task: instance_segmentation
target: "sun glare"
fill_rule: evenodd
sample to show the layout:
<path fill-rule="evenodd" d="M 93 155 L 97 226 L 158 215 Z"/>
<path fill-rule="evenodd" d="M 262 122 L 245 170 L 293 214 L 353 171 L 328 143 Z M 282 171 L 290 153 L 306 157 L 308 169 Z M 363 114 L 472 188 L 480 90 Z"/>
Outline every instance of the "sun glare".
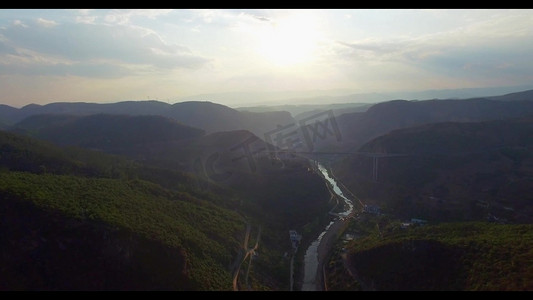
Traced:
<path fill-rule="evenodd" d="M 316 29 L 316 25 L 311 17 L 303 15 L 283 19 L 271 24 L 259 35 L 260 42 L 259 47 L 259 53 L 271 62 L 280 65 L 290 65 L 298 63 L 307 62 L 312 60 L 316 50 L 319 35 Z"/>

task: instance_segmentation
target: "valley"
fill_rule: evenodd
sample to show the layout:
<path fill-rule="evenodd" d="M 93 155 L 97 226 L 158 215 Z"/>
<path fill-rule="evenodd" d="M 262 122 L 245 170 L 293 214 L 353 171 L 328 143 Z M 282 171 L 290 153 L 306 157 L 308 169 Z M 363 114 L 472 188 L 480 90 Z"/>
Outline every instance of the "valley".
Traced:
<path fill-rule="evenodd" d="M 56 103 L 19 108 L 0 106 L 0 171 L 2 268 L 0 275 L 3 290 L 347 290 L 531 290 L 531 237 L 533 217 L 532 180 L 533 102 L 529 91 L 502 96 L 458 100 L 388 101 L 375 104 L 306 106 L 234 109 L 210 102 L 190 102 L 171 105 L 155 101 L 109 103 Z M 295 253 L 288 232 L 294 229 L 303 236 Z M 477 258 L 476 250 L 487 254 Z M 445 274 L 440 279 L 430 274 Z"/>

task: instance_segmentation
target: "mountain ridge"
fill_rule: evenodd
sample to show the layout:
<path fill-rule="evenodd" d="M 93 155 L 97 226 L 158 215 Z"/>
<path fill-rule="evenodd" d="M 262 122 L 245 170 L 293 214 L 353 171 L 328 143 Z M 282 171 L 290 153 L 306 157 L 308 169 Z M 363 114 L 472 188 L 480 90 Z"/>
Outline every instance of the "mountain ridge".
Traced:
<path fill-rule="evenodd" d="M 147 101 L 126 101 L 114 103 L 59 102 L 42 105 L 31 104 L 19 109 L 4 105 L 0 107 L 0 121 L 8 125 L 12 125 L 35 114 L 59 114 L 82 115 L 101 114 L 142 115 L 158 115 L 171 118 L 186 125 L 200 128 L 208 132 L 247 129 L 260 136 L 280 124 L 284 125 L 295 122 L 290 113 L 284 112 L 253 113 L 241 112 L 223 105 L 207 101 L 193 101 L 170 104 L 153 100 Z"/>

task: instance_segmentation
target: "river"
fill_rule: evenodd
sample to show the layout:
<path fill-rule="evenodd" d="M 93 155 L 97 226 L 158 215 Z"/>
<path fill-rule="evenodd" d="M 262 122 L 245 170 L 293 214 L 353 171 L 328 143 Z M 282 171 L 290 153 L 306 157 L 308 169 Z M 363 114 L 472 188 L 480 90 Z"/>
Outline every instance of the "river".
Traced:
<path fill-rule="evenodd" d="M 350 215 L 353 211 L 354 207 L 352 201 L 345 197 L 335 181 L 329 174 L 326 168 L 322 164 L 318 163 L 318 168 L 325 180 L 327 180 L 331 185 L 335 194 L 341 198 L 345 203 L 346 210 L 340 213 L 329 213 L 340 217 L 329 223 L 315 241 L 313 241 L 306 251 L 304 258 L 304 277 L 301 291 L 317 291 L 317 280 L 320 271 L 319 268 L 320 264 L 319 257 L 319 249 L 323 241 L 323 237 L 328 234 L 330 229 L 334 230 L 338 230 L 340 226 L 333 226 L 336 222 L 341 223 L 343 218 Z"/>

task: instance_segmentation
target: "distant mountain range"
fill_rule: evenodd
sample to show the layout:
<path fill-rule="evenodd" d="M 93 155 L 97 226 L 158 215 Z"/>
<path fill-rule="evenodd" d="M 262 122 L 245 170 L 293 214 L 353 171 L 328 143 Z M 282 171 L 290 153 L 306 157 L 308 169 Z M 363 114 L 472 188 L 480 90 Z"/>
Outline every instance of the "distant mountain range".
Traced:
<path fill-rule="evenodd" d="M 417 101 L 395 100 L 376 104 L 372 106 L 365 112 L 348 113 L 336 117 L 343 141 L 335 147 L 344 151 L 355 151 L 364 144 L 374 138 L 387 133 L 392 130 L 425 124 L 440 122 L 475 122 L 533 116 L 533 90 L 524 92 L 511 94 L 497 97 L 464 99 L 460 100 L 433 100 Z M 330 144 L 323 147 L 330 147 Z"/>
<path fill-rule="evenodd" d="M 533 99 L 533 90 L 528 90 L 526 91 L 518 92 L 506 94 L 505 95 L 488 97 L 487 98 L 492 100 L 507 101 L 528 101 Z"/>
<path fill-rule="evenodd" d="M 302 104 L 298 105 L 296 104 L 278 105 L 243 107 L 235 108 L 240 111 L 261 112 L 286 111 L 291 113 L 295 120 L 301 120 L 314 114 L 318 114 L 325 111 L 333 111 L 334 115 L 338 116 L 342 114 L 354 112 L 363 112 L 365 111 L 374 104 L 366 103 L 337 103 L 335 104 Z"/>
<path fill-rule="evenodd" d="M 108 152 L 122 152 L 135 147 L 140 144 L 170 141 L 198 137 L 205 134 L 204 130 L 184 125 L 166 117 L 151 115 L 134 116 L 99 114 L 85 116 L 57 115 L 47 114 L 49 115 L 33 115 L 16 124 L 15 131 L 24 131 L 33 136 L 53 142 L 59 145 L 76 146 L 95 149 Z"/>
<path fill-rule="evenodd" d="M 314 114 L 330 110 L 334 112 L 347 140 L 360 145 L 372 138 L 390 130 L 424 123 L 448 121 L 478 121 L 504 117 L 516 117 L 529 113 L 531 109 L 530 101 L 533 91 L 526 91 L 507 95 L 459 100 L 437 100 L 415 101 L 398 100 L 379 103 L 375 105 L 357 103 L 329 105 L 287 105 L 268 108 L 255 107 L 236 109 L 210 102 L 193 101 L 178 103 L 172 105 L 157 101 L 129 101 L 103 104 L 91 103 L 53 103 L 45 105 L 28 105 L 19 109 L 0 104 L 0 126 L 12 125 L 32 115 L 45 114 L 89 115 L 98 113 L 132 115 L 158 115 L 173 119 L 183 124 L 202 129 L 208 133 L 233 130 L 247 130 L 262 138 L 265 133 L 284 125 L 293 124 L 299 120 Z M 500 101 L 519 102 L 511 105 L 503 105 Z"/>
<path fill-rule="evenodd" d="M 202 129 L 209 132 L 245 129 L 261 136 L 279 124 L 287 124 L 295 121 L 288 112 L 266 112 L 262 113 L 240 112 L 226 106 L 209 102 L 185 102 L 172 105 L 156 101 L 127 101 L 109 104 L 87 103 L 53 103 L 41 106 L 33 104 L 18 109 L 5 105 L 0 106 L 0 121 L 10 126 L 30 116 L 41 114 L 58 114 L 81 115 L 101 114 L 144 115 L 158 115 L 173 119 L 184 124 Z"/>
<path fill-rule="evenodd" d="M 431 90 L 413 91 L 361 92 L 356 90 L 342 89 L 299 91 L 259 92 L 238 92 L 214 93 L 194 95 L 172 99 L 174 101 L 211 101 L 224 104 L 233 107 L 267 106 L 292 104 L 293 105 L 318 105 L 348 103 L 374 103 L 386 101 L 394 99 L 417 100 L 428 99 L 460 99 L 486 97 L 493 95 L 500 95 L 533 89 L 533 84 L 528 85 L 491 87 L 481 88 L 437 89 Z"/>

